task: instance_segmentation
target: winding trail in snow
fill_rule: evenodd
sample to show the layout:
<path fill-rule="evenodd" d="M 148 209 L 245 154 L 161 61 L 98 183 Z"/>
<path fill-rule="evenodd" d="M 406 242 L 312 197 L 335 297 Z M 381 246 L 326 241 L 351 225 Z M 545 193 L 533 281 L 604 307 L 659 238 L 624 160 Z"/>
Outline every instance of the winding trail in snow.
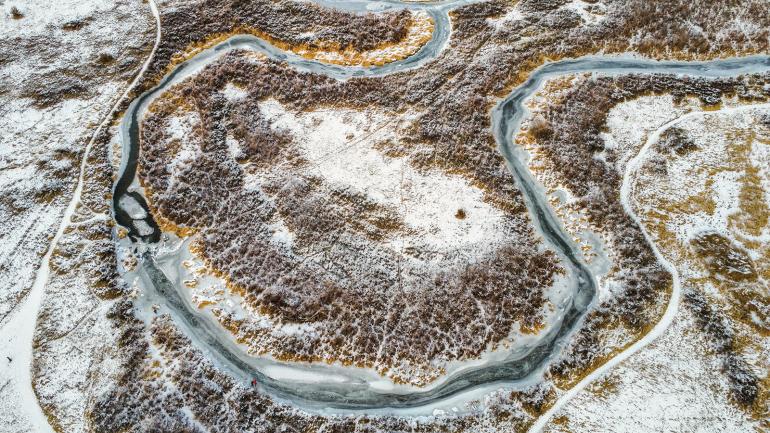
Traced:
<path fill-rule="evenodd" d="M 530 428 L 530 432 L 540 432 L 552 417 L 572 399 L 589 385 L 663 335 L 674 321 L 679 309 L 681 294 L 681 283 L 678 270 L 660 251 L 656 243 L 634 210 L 631 201 L 635 190 L 633 182 L 633 176 L 641 167 L 645 161 L 649 149 L 660 140 L 663 133 L 680 123 L 686 120 L 697 117 L 706 117 L 767 108 L 770 109 L 770 102 L 726 107 L 712 111 L 693 111 L 677 117 L 665 123 L 649 134 L 644 144 L 636 155 L 627 164 L 624 172 L 621 190 L 621 202 L 625 211 L 639 227 L 658 260 L 672 276 L 672 288 L 669 301 L 662 317 L 654 327 L 640 339 L 607 361 L 562 395 L 548 411 L 539 417 L 535 424 Z"/>
<path fill-rule="evenodd" d="M 770 61 L 766 58 L 735 59 L 711 62 L 660 62 L 636 59 L 587 57 L 547 64 L 535 71 L 525 83 L 513 91 L 493 112 L 493 123 L 495 127 L 495 136 L 519 183 L 524 190 L 533 217 L 543 231 L 554 230 L 556 238 L 564 235 L 561 225 L 550 226 L 553 215 L 546 202 L 540 186 L 533 180 L 524 163 L 519 149 L 515 149 L 512 140 L 526 111 L 522 103 L 537 90 L 545 78 L 555 75 L 584 72 L 623 73 L 639 72 L 646 73 L 675 72 L 701 76 L 729 76 L 770 69 Z M 39 405 L 31 384 L 32 342 L 36 320 L 50 272 L 50 259 L 66 229 L 70 224 L 81 198 L 88 156 L 102 130 L 108 125 L 118 108 L 143 76 L 155 54 L 161 38 L 160 16 L 154 0 L 149 0 L 149 5 L 156 21 L 156 40 L 150 55 L 135 78 L 120 97 L 89 140 L 83 154 L 77 184 L 58 229 L 43 259 L 28 297 L 1 330 L 14 336 L 10 344 L 24 348 L 17 361 L 26 367 L 20 376 L 22 381 L 30 386 L 24 388 L 23 403 L 29 408 L 35 431 L 48 432 L 53 431 Z M 661 254 L 635 214 L 628 201 L 632 186 L 629 179 L 642 163 L 644 155 L 665 130 L 690 116 L 723 113 L 719 111 L 689 113 L 662 126 L 651 135 L 637 156 L 629 162 L 623 180 L 621 195 L 624 208 L 640 226 L 659 260 L 674 276 L 672 296 L 664 316 L 651 332 L 593 372 L 562 396 L 552 408 L 533 425 L 533 431 L 542 428 L 556 411 L 591 382 L 641 349 L 666 331 L 678 309 L 680 287 L 677 271 Z M 463 376 L 442 392 L 415 399 L 400 394 L 395 401 L 383 401 L 377 406 L 411 407 L 444 398 L 484 385 L 498 386 L 502 383 L 511 383 L 510 369 L 504 371 L 502 380 L 499 375 L 485 376 L 484 381 L 478 383 Z M 542 366 L 559 346 L 554 338 L 546 347 L 549 353 L 534 363 Z M 349 67 L 346 76 L 368 75 L 367 71 L 351 73 Z M 730 107 L 723 111 L 734 111 L 756 107 Z M 342 407 L 369 408 L 368 404 L 355 404 Z M 398 66 L 382 73 L 398 72 L 406 66 Z M 310 69 L 328 68 L 328 65 L 310 65 Z M 572 328 L 568 327 L 557 334 L 565 336 Z M 422 62 L 429 61 L 440 49 L 431 56 L 422 57 Z M 376 395 L 377 400 L 387 400 L 386 396 Z M 528 374 L 539 370 L 533 368 Z M 571 254 L 565 250 L 564 255 Z M 583 310 L 589 306 L 585 303 Z"/>
<path fill-rule="evenodd" d="M 85 174 L 90 153 L 100 134 L 111 122 L 116 112 L 147 70 L 160 42 L 160 16 L 154 0 L 148 0 L 156 25 L 156 35 L 153 49 L 140 70 L 103 119 L 87 143 L 79 166 L 79 173 L 76 186 L 56 232 L 52 239 L 36 273 L 33 284 L 27 296 L 0 330 L 0 334 L 10 336 L 10 340 L 1 342 L 4 353 L 16 353 L 11 367 L 16 369 L 15 380 L 21 399 L 19 403 L 35 433 L 50 433 L 54 431 L 40 405 L 32 383 L 33 341 L 38 315 L 50 274 L 50 260 L 65 231 L 71 224 L 72 218 L 80 202 L 85 182 Z"/>

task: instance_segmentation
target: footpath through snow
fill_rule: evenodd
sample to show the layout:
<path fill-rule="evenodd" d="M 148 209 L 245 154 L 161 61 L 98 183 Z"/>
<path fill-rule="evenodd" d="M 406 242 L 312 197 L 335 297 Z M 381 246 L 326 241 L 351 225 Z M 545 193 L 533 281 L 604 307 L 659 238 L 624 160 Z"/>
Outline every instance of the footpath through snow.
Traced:
<path fill-rule="evenodd" d="M 577 384 L 562 395 L 552 407 L 537 420 L 530 429 L 530 433 L 542 431 L 550 419 L 575 396 L 596 380 L 600 378 L 610 370 L 632 356 L 664 334 L 675 318 L 679 309 L 681 290 L 679 274 L 675 266 L 664 257 L 651 237 L 640 219 L 634 211 L 630 199 L 633 192 L 632 183 L 632 176 L 638 171 L 645 159 L 648 151 L 660 138 L 665 131 L 688 119 L 700 116 L 718 115 L 763 108 L 770 108 L 770 103 L 755 104 L 727 107 L 713 111 L 695 111 L 680 116 L 665 123 L 650 134 L 637 155 L 628 162 L 624 173 L 621 191 L 621 202 L 626 212 L 640 228 L 659 261 L 672 275 L 673 283 L 670 299 L 665 312 L 661 319 L 650 332 L 592 372 Z"/>
<path fill-rule="evenodd" d="M 137 75 L 117 101 L 96 130 L 87 144 L 80 165 L 80 171 L 76 187 L 56 233 L 42 260 L 30 293 L 0 330 L 3 339 L 0 343 L 0 352 L 11 354 L 10 374 L 6 377 L 0 373 L 0 392 L 5 397 L 12 393 L 18 393 L 16 400 L 25 414 L 33 432 L 53 432 L 52 428 L 40 407 L 31 382 L 32 344 L 37 317 L 50 273 L 50 259 L 78 206 L 84 186 L 84 175 L 90 151 L 102 130 L 109 125 L 116 110 L 142 77 L 155 54 L 161 38 L 161 26 L 159 14 L 155 0 L 149 0 L 149 5 L 156 22 L 156 40 L 150 55 Z M 679 308 L 680 284 L 678 273 L 674 266 L 665 259 L 633 210 L 630 201 L 632 190 L 631 178 L 641 165 L 647 152 L 666 130 L 684 120 L 695 116 L 725 113 L 770 106 L 770 104 L 756 104 L 747 106 L 732 107 L 712 112 L 692 112 L 664 124 L 651 134 L 640 151 L 628 164 L 625 171 L 621 191 L 621 201 L 626 211 L 639 226 L 660 262 L 674 277 L 671 298 L 662 318 L 650 332 L 587 376 L 575 386 L 563 394 L 552 408 L 537 420 L 531 430 L 540 431 L 553 415 L 557 412 L 573 397 L 594 381 L 663 334 L 672 322 Z"/>
<path fill-rule="evenodd" d="M 0 376 L 0 393 L 3 399 L 11 399 L 16 401 L 17 409 L 27 420 L 15 420 L 12 426 L 20 429 L 29 429 L 36 433 L 53 433 L 53 429 L 41 408 L 32 385 L 31 373 L 33 354 L 32 344 L 38 315 L 50 273 L 50 259 L 66 229 L 71 224 L 71 219 L 77 208 L 83 191 L 85 170 L 90 152 L 97 138 L 105 127 L 109 125 L 118 107 L 143 76 L 156 52 L 161 36 L 160 17 L 155 0 L 149 0 L 149 5 L 156 22 L 156 38 L 152 51 L 134 80 L 130 83 L 94 132 L 87 144 L 81 159 L 77 184 L 57 231 L 41 261 L 32 288 L 27 296 L 11 315 L 9 319 L 0 329 L 0 352 L 11 358 L 1 360 L 8 363 L 8 367 Z"/>

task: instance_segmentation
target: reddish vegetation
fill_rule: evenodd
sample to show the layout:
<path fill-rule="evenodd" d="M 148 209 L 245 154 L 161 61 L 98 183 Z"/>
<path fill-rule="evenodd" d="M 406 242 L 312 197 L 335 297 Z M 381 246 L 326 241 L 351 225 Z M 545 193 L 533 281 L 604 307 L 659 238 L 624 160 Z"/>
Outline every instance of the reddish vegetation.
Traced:
<path fill-rule="evenodd" d="M 25 16 L 24 15 L 16 6 L 13 6 L 11 9 L 11 17 L 16 20 L 21 19 Z"/>
<path fill-rule="evenodd" d="M 370 50 L 382 45 L 399 43 L 407 34 L 412 14 L 407 10 L 376 14 L 358 14 L 320 7 L 310 2 L 290 0 L 271 1 L 267 0 L 236 1 L 230 0 L 214 0 L 201 2 L 192 2 L 173 8 L 163 9 L 162 28 L 174 30 L 167 32 L 160 45 L 149 69 L 149 75 L 162 73 L 173 57 L 179 54 L 192 45 L 204 41 L 212 35 L 229 33 L 245 27 L 254 29 L 276 40 L 292 45 L 304 45 L 311 49 L 323 49 L 330 45 L 362 51 Z"/>
<path fill-rule="evenodd" d="M 496 30 L 487 19 L 500 15 L 507 8 L 504 2 L 489 2 L 461 8 L 454 13 L 452 47 L 435 62 L 415 71 L 382 78 L 352 79 L 348 83 L 310 74 L 300 74 L 273 62 L 256 65 L 233 54 L 186 86 L 183 94 L 204 117 L 203 139 L 208 152 L 222 154 L 225 131 L 232 130 L 248 143 L 250 160 L 268 161 L 294 158 L 281 138 L 266 130 L 254 108 L 228 106 L 214 95 L 229 80 L 247 88 L 251 102 L 272 96 L 298 110 L 338 103 L 362 107 L 373 105 L 400 112 L 409 107 L 423 113 L 410 136 L 394 144 L 386 152 L 407 154 L 415 168 L 437 168 L 474 178 L 486 191 L 486 199 L 518 218 L 522 237 L 520 249 L 524 257 L 514 258 L 539 287 L 549 284 L 553 264 L 541 267 L 552 259 L 525 260 L 535 247 L 522 217 L 526 208 L 490 135 L 489 95 L 500 94 L 545 53 L 552 57 L 579 54 L 598 49 L 626 49 L 629 35 L 655 31 L 645 23 L 669 19 L 662 12 L 633 4 L 608 4 L 605 19 L 597 27 L 585 28 L 575 13 L 556 8 L 563 2 L 551 4 L 524 2 L 519 7 L 530 15 Z M 177 223 L 205 229 L 203 254 L 256 298 L 250 300 L 289 321 L 326 320 L 340 325 L 328 329 L 356 331 L 345 323 L 350 317 L 339 315 L 334 304 L 356 305 L 363 317 L 371 317 L 369 311 L 388 311 L 389 300 L 384 306 L 369 301 L 359 305 L 339 293 L 355 293 L 321 279 L 310 269 L 291 272 L 298 277 L 290 282 L 273 275 L 273 269 L 295 269 L 291 262 L 245 262 L 245 257 L 263 257 L 250 251 L 268 251 L 236 241 L 243 227 L 234 222 L 250 215 L 256 204 L 242 198 L 223 208 L 218 205 L 240 187 L 238 168 L 208 155 L 185 176 L 189 184 L 168 189 L 162 152 L 143 152 L 143 177 L 151 186 L 160 213 Z M 459 311 L 435 309 L 425 321 L 411 322 L 415 327 L 403 333 L 405 343 L 427 359 L 442 353 L 459 353 L 460 358 L 476 354 L 506 333 L 512 323 L 507 319 L 493 326 L 497 330 L 481 338 L 460 339 L 461 331 L 451 344 L 435 353 L 428 343 L 436 328 L 415 323 L 454 323 L 467 329 L 476 313 L 461 306 Z M 346 219 L 333 208 L 349 198 L 337 196 L 337 203 L 330 207 L 318 201 L 312 181 L 283 190 L 290 205 L 270 210 L 259 218 L 270 218 L 270 212 L 301 222 L 299 210 L 314 214 L 312 230 L 302 233 L 306 242 L 334 246 L 332 233 Z M 620 254 L 628 259 L 627 267 L 666 279 L 635 229 L 627 229 L 629 220 L 623 215 L 605 217 L 619 239 L 627 239 Z M 328 339 L 325 348 L 351 357 L 347 359 L 365 364 L 374 361 L 361 355 L 380 346 L 367 334 L 342 334 L 342 340 Z M 639 314 L 618 316 L 632 327 L 639 327 L 650 319 L 640 313 L 657 298 L 646 289 L 646 279 L 629 278 L 626 292 Z M 530 307 L 514 299 L 530 298 L 533 287 L 499 294 L 516 305 L 507 317 L 529 317 L 530 324 L 540 302 Z M 465 293 L 458 279 L 440 277 L 446 289 L 434 305 L 471 305 L 454 298 Z M 397 281 L 379 276 L 366 286 L 355 285 L 361 293 L 379 293 Z M 396 228 L 381 211 L 365 231 L 380 237 L 384 227 Z M 302 342 L 287 343 L 287 352 L 294 351 L 300 357 L 314 356 Z M 145 143 L 158 143 L 163 126 L 146 129 Z M 396 304 L 394 312 L 406 305 L 422 306 L 422 301 L 404 298 Z M 210 172 L 222 173 L 206 192 L 198 187 L 208 185 Z M 401 342 L 385 353 L 401 356 Z M 628 10 L 645 14 L 646 21 L 628 15 Z M 518 277 L 511 275 L 503 280 L 515 286 Z M 583 170 L 580 179 L 600 174 Z M 579 370 L 587 361 L 571 361 Z M 378 325 L 384 331 L 391 328 L 385 321 Z M 708 51 L 722 48 L 716 43 L 709 45 Z M 501 302 L 489 302 L 494 312 Z M 404 326 L 398 315 L 391 322 Z M 521 35 L 534 35 L 524 42 Z M 169 50 L 182 44 L 170 43 Z M 745 41 L 750 48 L 755 39 Z M 326 234 L 317 238 L 307 234 Z"/>
<path fill-rule="evenodd" d="M 148 431 L 197 433 L 202 431 L 271 433 L 276 432 L 356 432 L 421 433 L 474 432 L 481 428 L 503 426 L 511 431 L 524 431 L 531 421 L 531 415 L 522 412 L 517 406 L 517 399 L 526 400 L 527 410 L 537 413 L 543 400 L 552 397 L 552 391 L 546 386 L 536 386 L 512 394 L 495 396 L 494 410 L 487 413 L 435 417 L 430 421 L 415 423 L 412 419 L 389 416 L 331 416 L 313 415 L 276 402 L 248 384 L 238 382 L 211 365 L 204 354 L 192 348 L 190 343 L 175 327 L 169 317 L 159 317 L 151 326 L 149 339 L 145 338 L 144 324 L 132 317 L 130 302 L 116 303 L 109 315 L 112 319 L 121 323 L 123 331 L 119 339 L 125 369 L 119 378 L 116 386 L 92 402 L 92 431 L 105 433 L 114 431 L 143 432 Z M 150 361 L 150 343 L 165 359 L 176 360 L 162 367 Z M 195 415 L 194 419 L 181 410 L 182 405 Z M 157 374 L 163 369 L 164 376 Z"/>

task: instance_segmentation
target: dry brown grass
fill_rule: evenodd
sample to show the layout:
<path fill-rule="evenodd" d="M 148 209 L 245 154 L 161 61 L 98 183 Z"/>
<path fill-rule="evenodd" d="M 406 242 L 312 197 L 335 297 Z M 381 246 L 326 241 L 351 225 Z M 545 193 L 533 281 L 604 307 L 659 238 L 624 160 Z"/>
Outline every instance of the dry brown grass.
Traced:
<path fill-rule="evenodd" d="M 429 16 L 421 14 L 410 20 L 407 36 L 398 42 L 385 42 L 378 44 L 375 48 L 363 51 L 357 49 L 351 46 L 343 46 L 336 42 L 328 41 L 317 44 L 293 44 L 279 39 L 257 28 L 249 26 L 239 26 L 228 32 L 210 34 L 204 39 L 190 44 L 181 52 L 174 55 L 162 75 L 170 73 L 175 67 L 199 53 L 220 43 L 234 36 L 248 34 L 264 40 L 278 48 L 305 58 L 331 64 L 346 66 L 359 66 L 363 67 L 378 66 L 404 59 L 416 53 L 426 43 L 431 39 L 435 24 Z"/>

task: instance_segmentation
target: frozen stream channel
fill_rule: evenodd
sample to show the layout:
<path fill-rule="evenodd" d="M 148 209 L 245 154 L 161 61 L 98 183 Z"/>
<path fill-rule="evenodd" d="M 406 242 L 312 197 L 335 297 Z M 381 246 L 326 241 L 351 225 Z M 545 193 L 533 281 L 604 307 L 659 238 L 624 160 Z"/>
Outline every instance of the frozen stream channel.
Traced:
<path fill-rule="evenodd" d="M 347 380 L 311 381 L 275 379 L 265 374 L 265 365 L 283 363 L 255 358 L 245 353 L 219 325 L 196 309 L 181 292 L 184 288 L 172 281 L 156 262 L 155 247 L 162 235 L 152 218 L 136 181 L 136 171 L 139 152 L 139 125 L 146 108 L 163 92 L 234 49 L 246 49 L 260 52 L 273 59 L 281 60 L 300 70 L 323 74 L 342 80 L 352 77 L 384 75 L 418 67 L 436 58 L 446 44 L 451 32 L 448 10 L 468 1 L 451 3 L 377 3 L 381 8 L 400 7 L 425 9 L 436 22 L 433 37 L 421 50 L 409 58 L 382 66 L 368 68 L 337 66 L 309 60 L 281 50 L 258 38 L 246 35 L 235 36 L 204 51 L 178 66 L 155 87 L 133 100 L 121 122 L 122 159 L 120 175 L 115 187 L 113 204 L 116 221 L 129 230 L 130 237 L 144 253 L 140 271 L 144 281 L 148 299 L 167 308 L 183 331 L 219 366 L 245 382 L 255 377 L 266 393 L 308 408 L 331 408 L 339 411 L 413 409 L 452 399 L 460 399 L 496 388 L 531 383 L 558 352 L 593 300 L 596 292 L 596 278 L 581 258 L 581 254 L 548 205 L 544 190 L 535 180 L 527 167 L 525 152 L 512 143 L 526 113 L 524 103 L 549 77 L 588 72 L 604 74 L 661 73 L 706 77 L 725 77 L 770 70 L 770 57 L 760 56 L 703 62 L 663 62 L 627 57 L 586 57 L 549 63 L 535 70 L 524 83 L 515 89 L 491 111 L 494 137 L 524 195 L 533 222 L 547 244 L 559 253 L 569 271 L 571 296 L 562 306 L 558 321 L 534 342 L 517 347 L 505 359 L 455 371 L 433 386 L 423 389 L 373 386 L 360 369 L 319 365 L 306 365 L 301 367 L 317 376 L 347 377 Z M 356 0 L 325 0 L 322 5 L 358 11 L 372 9 L 372 3 Z M 296 368 L 297 364 L 284 364 Z"/>

